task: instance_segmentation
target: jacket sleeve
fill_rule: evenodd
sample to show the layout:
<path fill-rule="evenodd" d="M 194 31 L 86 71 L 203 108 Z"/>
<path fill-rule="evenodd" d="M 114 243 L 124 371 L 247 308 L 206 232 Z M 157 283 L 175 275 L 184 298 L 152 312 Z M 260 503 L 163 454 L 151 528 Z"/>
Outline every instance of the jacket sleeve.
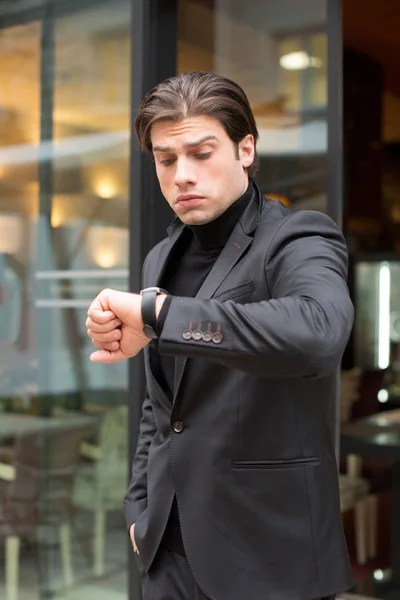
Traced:
<path fill-rule="evenodd" d="M 268 377 L 320 377 L 331 373 L 338 367 L 352 328 L 353 318 L 353 308 L 346 283 L 347 275 L 347 248 L 341 232 L 334 222 L 324 214 L 313 211 L 300 211 L 291 214 L 283 221 L 270 244 L 265 265 L 265 275 L 272 299 L 252 303 L 240 304 L 230 300 L 223 302 L 194 298 L 174 297 L 167 313 L 159 342 L 159 351 L 164 354 L 207 359 L 228 367 Z M 214 332 L 218 329 L 224 336 L 219 344 L 202 340 L 185 340 L 183 335 L 190 322 L 209 324 Z"/>
<path fill-rule="evenodd" d="M 154 418 L 153 411 L 149 395 L 147 392 L 142 407 L 142 413 L 139 431 L 137 448 L 132 464 L 131 477 L 128 489 L 123 500 L 127 528 L 129 532 L 131 524 L 135 523 L 140 514 L 147 508 L 147 467 L 149 447 L 156 431 L 156 426 Z"/>

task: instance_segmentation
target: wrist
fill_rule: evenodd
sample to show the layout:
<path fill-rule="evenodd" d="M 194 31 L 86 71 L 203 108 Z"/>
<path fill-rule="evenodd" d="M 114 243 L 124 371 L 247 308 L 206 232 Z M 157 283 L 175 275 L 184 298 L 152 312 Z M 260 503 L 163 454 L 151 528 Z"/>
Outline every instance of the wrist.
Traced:
<path fill-rule="evenodd" d="M 141 313 L 143 328 L 143 332 L 146 337 L 151 340 L 157 338 L 157 320 L 165 300 L 167 296 L 167 292 L 157 287 L 148 287 L 150 288 L 145 288 L 140 292 L 141 298 Z"/>

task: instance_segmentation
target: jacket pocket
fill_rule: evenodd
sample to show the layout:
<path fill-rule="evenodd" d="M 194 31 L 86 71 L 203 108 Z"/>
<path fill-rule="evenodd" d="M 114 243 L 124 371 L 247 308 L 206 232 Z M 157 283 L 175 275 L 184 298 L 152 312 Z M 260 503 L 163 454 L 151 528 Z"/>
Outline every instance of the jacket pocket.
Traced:
<path fill-rule="evenodd" d="M 243 296 L 249 295 L 254 292 L 255 289 L 253 281 L 249 281 L 239 285 L 235 287 L 224 291 L 220 293 L 216 293 L 213 298 L 218 300 L 222 302 L 228 300 L 237 299 Z"/>
<path fill-rule="evenodd" d="M 233 461 L 232 466 L 232 470 L 262 470 L 285 469 L 297 469 L 299 468 L 316 466 L 320 464 L 320 459 L 317 457 L 311 457 L 309 458 L 302 458 L 279 460 L 251 460 L 253 461 L 239 460 Z"/>

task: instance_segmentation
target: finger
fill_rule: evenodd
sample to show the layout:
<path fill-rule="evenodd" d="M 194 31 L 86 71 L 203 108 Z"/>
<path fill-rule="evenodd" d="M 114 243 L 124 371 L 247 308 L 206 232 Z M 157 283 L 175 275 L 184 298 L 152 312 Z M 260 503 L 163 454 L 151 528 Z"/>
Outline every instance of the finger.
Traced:
<path fill-rule="evenodd" d="M 106 350 L 111 352 L 115 352 L 119 350 L 120 346 L 119 341 L 107 343 L 98 341 L 93 339 L 92 341 L 93 345 L 101 349 Z"/>
<path fill-rule="evenodd" d="M 87 332 L 89 337 L 96 341 L 101 342 L 109 343 L 115 341 L 119 341 L 122 336 L 122 332 L 119 328 L 112 331 L 106 333 L 102 333 L 94 331 L 90 329 Z"/>
<path fill-rule="evenodd" d="M 90 309 L 90 312 L 88 312 L 88 316 L 96 323 L 102 325 L 106 324 L 115 319 L 117 319 L 116 318 L 115 314 L 111 311 L 104 311 L 97 309 Z"/>
<path fill-rule="evenodd" d="M 99 325 L 103 325 L 115 319 L 116 319 L 116 315 L 112 311 L 108 310 L 104 311 L 99 305 L 96 306 L 94 302 L 89 309 L 87 314 L 89 318 Z"/>
<path fill-rule="evenodd" d="M 106 363 L 111 364 L 128 358 L 120 349 L 116 351 L 110 351 L 102 349 L 91 354 L 90 357 L 91 362 L 96 363 Z"/>
<path fill-rule="evenodd" d="M 85 323 L 86 328 L 91 330 L 95 332 L 99 332 L 104 333 L 111 331 L 120 327 L 122 323 L 120 319 L 115 318 L 108 322 L 100 325 L 92 320 L 89 316 Z"/>

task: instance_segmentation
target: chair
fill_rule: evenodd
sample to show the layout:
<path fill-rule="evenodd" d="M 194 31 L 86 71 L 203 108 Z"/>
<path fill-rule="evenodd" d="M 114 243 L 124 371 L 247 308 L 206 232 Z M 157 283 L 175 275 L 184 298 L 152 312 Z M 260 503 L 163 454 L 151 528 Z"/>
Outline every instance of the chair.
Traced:
<path fill-rule="evenodd" d="M 347 474 L 339 474 L 340 503 L 342 512 L 353 509 L 354 511 L 356 544 L 356 554 L 357 562 L 361 565 L 365 564 L 368 559 L 376 556 L 377 548 L 377 498 L 369 492 L 369 482 L 362 477 L 362 457 L 350 454 L 347 458 Z M 342 372 L 341 377 L 340 416 L 341 425 L 345 423 L 350 419 L 352 405 L 359 399 L 359 391 L 361 375 L 361 370 L 357 368 Z"/>
<path fill-rule="evenodd" d="M 107 512 L 113 510 L 121 510 L 123 497 L 127 487 L 128 463 L 128 407 L 124 405 L 107 409 L 102 420 L 97 444 L 91 444 L 84 442 L 81 446 L 81 455 L 87 460 L 81 466 L 76 477 L 74 495 L 75 507 L 94 512 L 95 532 L 93 543 L 94 567 L 94 574 L 101 577 L 104 573 L 104 559 L 106 520 Z"/>
<path fill-rule="evenodd" d="M 0 506 L 0 534 L 6 539 L 5 572 L 5 600 L 18 600 L 19 559 L 21 539 L 39 539 L 41 531 L 47 526 L 59 528 L 60 548 L 65 584 L 69 587 L 73 582 L 73 572 L 71 560 L 71 543 L 70 520 L 73 510 L 72 496 L 74 479 L 79 459 L 82 441 L 88 436 L 87 426 L 74 429 L 48 429 L 38 432 L 20 435 L 15 442 L 11 464 L 0 463 L 0 479 L 7 484 Z"/>

